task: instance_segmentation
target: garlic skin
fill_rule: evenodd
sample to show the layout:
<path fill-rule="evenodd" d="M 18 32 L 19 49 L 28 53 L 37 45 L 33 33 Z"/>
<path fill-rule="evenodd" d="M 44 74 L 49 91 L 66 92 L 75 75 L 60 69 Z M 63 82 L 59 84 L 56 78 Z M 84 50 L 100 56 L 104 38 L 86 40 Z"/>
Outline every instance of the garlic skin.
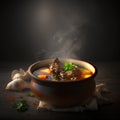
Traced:
<path fill-rule="evenodd" d="M 11 90 L 20 91 L 24 90 L 27 86 L 26 80 L 25 82 L 24 80 L 20 78 L 17 78 L 7 84 L 6 89 L 7 90 Z"/>
<path fill-rule="evenodd" d="M 27 74 L 26 73 L 21 67 L 19 70 L 13 70 L 11 74 L 11 78 L 14 79 L 16 78 L 14 77 L 23 77 Z"/>
<path fill-rule="evenodd" d="M 11 77 L 12 81 L 10 81 L 7 85 L 5 89 L 8 90 L 17 91 L 21 91 L 25 89 L 26 88 L 28 88 L 28 85 L 26 81 L 27 77 L 26 78 L 27 73 L 28 72 L 26 72 L 22 69 L 21 68 L 18 70 L 13 70 L 11 74 Z"/>

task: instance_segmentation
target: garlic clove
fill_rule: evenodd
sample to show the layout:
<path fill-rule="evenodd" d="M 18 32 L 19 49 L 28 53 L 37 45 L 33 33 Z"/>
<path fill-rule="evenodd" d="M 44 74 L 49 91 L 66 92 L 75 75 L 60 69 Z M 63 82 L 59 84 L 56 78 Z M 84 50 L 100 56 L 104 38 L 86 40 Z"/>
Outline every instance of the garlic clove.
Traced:
<path fill-rule="evenodd" d="M 18 79 L 15 79 L 7 84 L 6 88 L 4 89 L 9 90 L 21 91 L 27 87 L 27 83 L 22 79 L 20 78 L 16 78 Z"/>
<path fill-rule="evenodd" d="M 14 79 L 23 78 L 23 77 L 20 73 L 16 73 L 12 78 L 14 81 Z"/>
<path fill-rule="evenodd" d="M 21 68 L 19 69 L 19 73 L 23 76 L 24 76 L 26 72 Z"/>
<path fill-rule="evenodd" d="M 19 71 L 17 70 L 13 70 L 11 74 L 11 78 L 13 78 L 15 74 L 19 73 Z"/>

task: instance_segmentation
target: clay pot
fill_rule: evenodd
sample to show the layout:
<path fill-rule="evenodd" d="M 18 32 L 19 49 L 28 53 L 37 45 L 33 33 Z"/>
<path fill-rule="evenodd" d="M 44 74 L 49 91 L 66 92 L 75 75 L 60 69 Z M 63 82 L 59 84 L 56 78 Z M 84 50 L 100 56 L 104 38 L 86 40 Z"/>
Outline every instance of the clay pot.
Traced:
<path fill-rule="evenodd" d="M 94 77 L 96 76 L 97 72 L 97 71 L 96 67 L 89 63 L 84 61 L 74 59 L 64 58 L 60 58 L 58 59 L 62 62 L 71 62 L 79 66 L 85 67 L 86 68 L 91 71 L 92 71 L 93 75 L 88 78 L 86 78 L 82 80 L 75 81 L 71 81 L 63 82 L 65 81 L 59 82 L 45 80 L 41 80 L 34 75 L 33 72 L 38 69 L 42 67 L 48 66 L 49 64 L 53 62 L 54 59 L 48 59 L 39 61 L 31 65 L 28 70 L 28 74 L 29 74 L 31 78 L 30 87 L 31 91 L 39 98 L 39 100 L 43 101 L 50 105 L 54 107 L 60 108 L 69 107 L 77 105 L 83 105 L 91 99 L 94 94 L 95 90 L 95 82 Z"/>

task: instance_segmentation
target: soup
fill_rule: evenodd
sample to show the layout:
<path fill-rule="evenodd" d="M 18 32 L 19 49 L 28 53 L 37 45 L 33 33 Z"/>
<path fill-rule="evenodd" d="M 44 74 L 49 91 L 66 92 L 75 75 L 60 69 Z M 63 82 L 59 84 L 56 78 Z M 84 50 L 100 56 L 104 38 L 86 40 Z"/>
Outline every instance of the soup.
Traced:
<path fill-rule="evenodd" d="M 80 66 L 74 64 L 70 62 L 66 62 L 64 63 L 60 62 L 58 58 L 56 58 L 51 64 L 45 67 L 40 68 L 34 71 L 33 74 L 37 77 L 42 80 L 46 80 L 59 82 L 60 81 L 73 81 L 82 80 L 91 76 L 92 76 L 93 73 L 89 70 Z"/>

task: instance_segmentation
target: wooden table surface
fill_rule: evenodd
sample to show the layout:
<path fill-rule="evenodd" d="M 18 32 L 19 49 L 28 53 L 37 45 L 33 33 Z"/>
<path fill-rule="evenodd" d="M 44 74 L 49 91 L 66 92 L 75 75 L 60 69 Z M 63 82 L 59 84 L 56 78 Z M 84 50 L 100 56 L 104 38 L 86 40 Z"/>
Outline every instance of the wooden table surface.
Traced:
<path fill-rule="evenodd" d="M 95 79 L 97 84 L 98 83 L 104 82 L 107 88 L 108 88 L 111 93 L 109 94 L 109 98 L 112 99 L 113 103 L 108 105 L 103 106 L 96 111 L 75 112 L 65 112 L 67 113 L 61 112 L 43 111 L 37 111 L 36 108 L 37 105 L 31 105 L 32 101 L 37 98 L 28 97 L 27 94 L 30 91 L 28 90 L 21 92 L 10 92 L 5 90 L 5 88 L 7 84 L 10 80 L 10 75 L 12 70 L 15 69 L 22 68 L 26 70 L 31 63 L 16 63 L 13 62 L 9 63 L 2 63 L 0 66 L 0 120 L 9 118 L 10 119 L 24 119 L 28 120 L 27 119 L 31 120 L 32 119 L 47 120 L 68 119 L 66 120 L 72 119 L 76 120 L 77 119 L 81 120 L 82 119 L 112 119 L 117 120 L 115 119 L 120 119 L 120 108 L 119 110 L 120 104 L 120 62 L 103 62 L 93 63 L 97 66 L 98 70 L 98 73 Z M 18 112 L 14 107 L 13 109 L 9 100 L 5 97 L 9 95 L 13 95 L 17 100 L 21 95 L 25 100 L 27 100 L 30 105 L 28 110 L 25 112 Z"/>

